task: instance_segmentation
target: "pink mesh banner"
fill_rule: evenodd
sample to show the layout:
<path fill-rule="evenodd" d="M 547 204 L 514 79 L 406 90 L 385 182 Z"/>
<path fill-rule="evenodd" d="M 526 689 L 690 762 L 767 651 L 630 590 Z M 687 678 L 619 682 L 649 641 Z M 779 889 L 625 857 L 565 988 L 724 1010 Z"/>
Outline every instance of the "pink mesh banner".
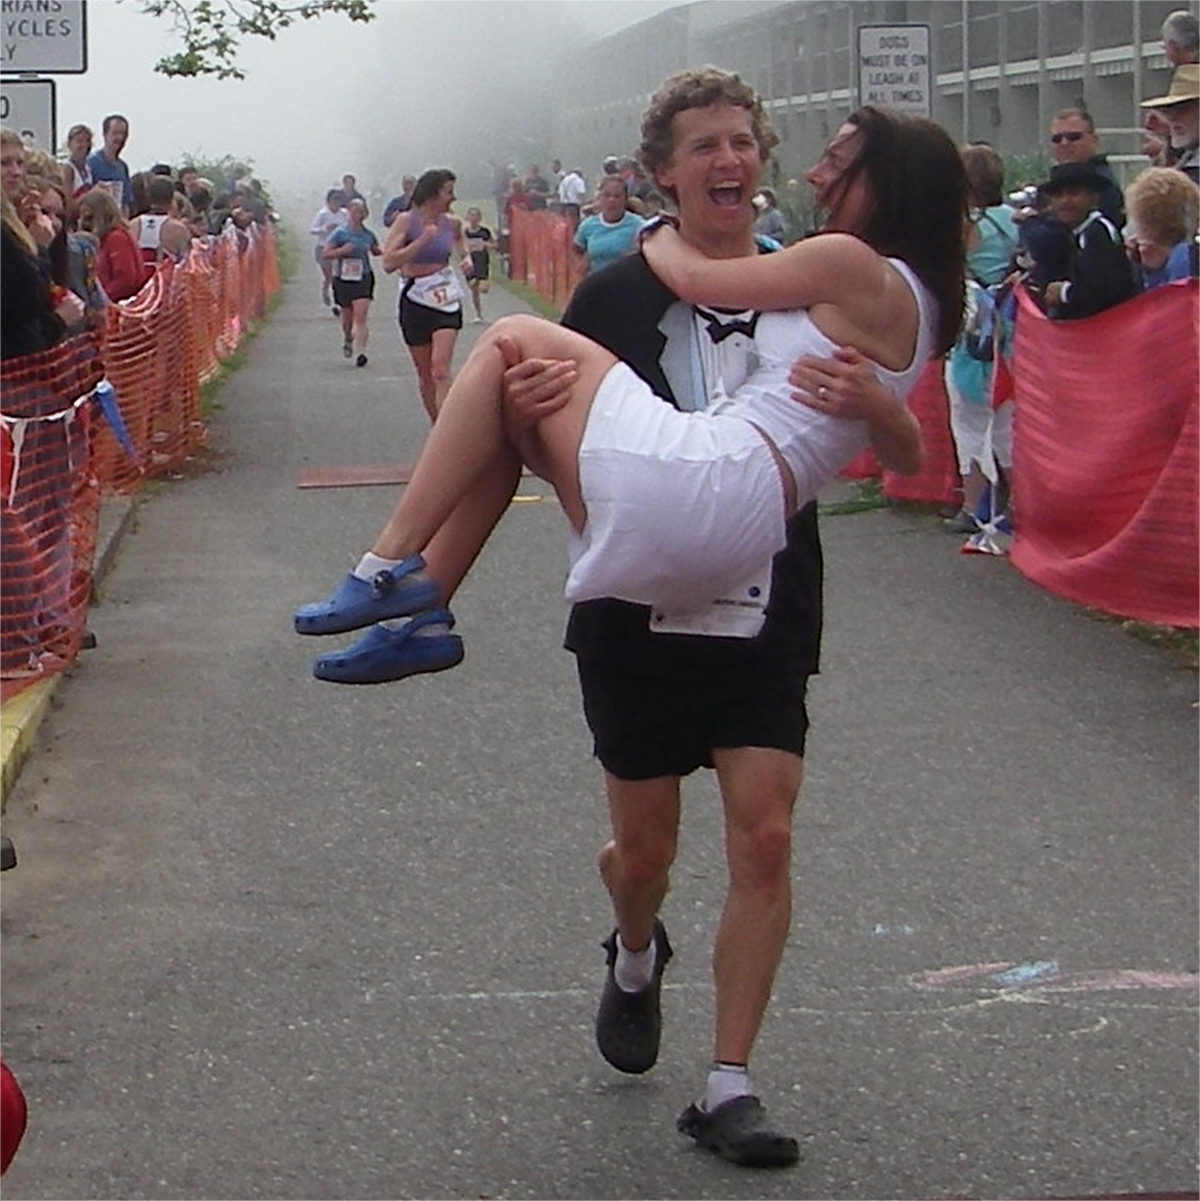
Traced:
<path fill-rule="evenodd" d="M 1016 567 L 1032 581 L 1063 597 L 1112 613 L 1153 623 L 1196 628 L 1198 599 L 1197 443 L 1198 361 L 1197 285 L 1195 280 L 1163 286 L 1096 316 L 1078 321 L 1052 322 L 1024 295 L 1020 295 L 1012 369 L 1015 398 L 1014 459 L 1015 540 L 1010 554 Z"/>

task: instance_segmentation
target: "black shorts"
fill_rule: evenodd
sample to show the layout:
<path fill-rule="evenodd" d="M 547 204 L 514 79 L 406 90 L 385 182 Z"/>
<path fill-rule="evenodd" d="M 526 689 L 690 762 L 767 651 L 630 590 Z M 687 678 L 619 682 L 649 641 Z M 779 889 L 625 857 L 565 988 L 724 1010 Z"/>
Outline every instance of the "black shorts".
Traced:
<path fill-rule="evenodd" d="M 338 306 L 344 308 L 349 307 L 354 300 L 363 299 L 372 299 L 374 294 L 374 274 L 370 273 L 361 280 L 342 280 L 335 277 L 332 281 L 333 295 Z"/>
<path fill-rule="evenodd" d="M 445 312 L 412 302 L 405 296 L 410 284 L 406 283 L 400 294 L 398 319 L 403 340 L 407 346 L 422 346 L 430 344 L 434 332 L 441 329 L 462 330 L 462 315 L 461 306 L 455 312 Z"/>
<path fill-rule="evenodd" d="M 490 254 L 486 252 L 471 252 L 472 266 L 472 275 L 467 282 L 483 282 L 488 280 L 490 275 Z"/>
<path fill-rule="evenodd" d="M 607 662 L 576 656 L 586 720 L 594 738 L 594 754 L 610 774 L 622 780 L 642 780 L 668 776 L 684 776 L 701 767 L 713 768 L 713 748 L 766 747 L 804 756 L 809 721 L 806 706 L 807 677 L 764 679 L 750 676 L 680 682 L 613 669 Z"/>

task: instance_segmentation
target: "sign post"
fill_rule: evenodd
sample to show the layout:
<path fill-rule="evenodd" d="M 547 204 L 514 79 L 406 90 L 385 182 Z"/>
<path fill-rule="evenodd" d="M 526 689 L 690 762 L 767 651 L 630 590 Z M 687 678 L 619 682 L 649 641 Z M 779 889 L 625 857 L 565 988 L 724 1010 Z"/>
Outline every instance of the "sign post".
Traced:
<path fill-rule="evenodd" d="M 858 27 L 859 103 L 880 105 L 926 118 L 931 116 L 930 26 L 926 24 L 904 24 L 900 25 L 866 25 Z"/>

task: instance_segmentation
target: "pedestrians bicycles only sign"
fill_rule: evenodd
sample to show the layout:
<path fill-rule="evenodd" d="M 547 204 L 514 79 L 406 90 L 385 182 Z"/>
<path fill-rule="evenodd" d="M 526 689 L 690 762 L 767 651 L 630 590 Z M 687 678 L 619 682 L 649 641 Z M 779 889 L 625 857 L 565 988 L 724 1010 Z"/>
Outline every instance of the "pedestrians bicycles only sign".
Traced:
<path fill-rule="evenodd" d="M 85 73 L 87 68 L 86 23 L 85 0 L 0 0 L 0 70 L 5 73 L 60 74 Z"/>

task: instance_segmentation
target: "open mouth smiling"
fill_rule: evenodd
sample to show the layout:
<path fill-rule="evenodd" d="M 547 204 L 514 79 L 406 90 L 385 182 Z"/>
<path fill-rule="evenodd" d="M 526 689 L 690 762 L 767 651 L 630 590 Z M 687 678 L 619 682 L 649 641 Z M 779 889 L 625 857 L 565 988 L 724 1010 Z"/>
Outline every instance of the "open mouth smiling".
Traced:
<path fill-rule="evenodd" d="M 720 183 L 709 190 L 708 195 L 713 202 L 720 207 L 732 208 L 737 207 L 743 203 L 743 191 L 741 185 L 736 183 Z"/>

